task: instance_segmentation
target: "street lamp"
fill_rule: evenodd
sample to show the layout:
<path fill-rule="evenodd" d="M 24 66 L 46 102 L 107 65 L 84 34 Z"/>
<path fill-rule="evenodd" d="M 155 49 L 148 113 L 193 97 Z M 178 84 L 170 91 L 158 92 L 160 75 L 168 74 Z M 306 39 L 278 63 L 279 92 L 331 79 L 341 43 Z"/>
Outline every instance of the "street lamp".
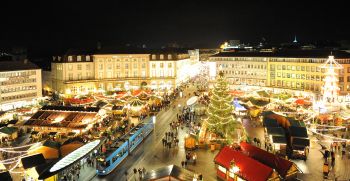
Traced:
<path fill-rule="evenodd" d="M 154 115 L 153 114 L 152 119 L 154 130 L 154 134 L 156 137 L 156 132 L 155 128 L 157 127 L 155 127 L 156 121 L 156 116 Z"/>

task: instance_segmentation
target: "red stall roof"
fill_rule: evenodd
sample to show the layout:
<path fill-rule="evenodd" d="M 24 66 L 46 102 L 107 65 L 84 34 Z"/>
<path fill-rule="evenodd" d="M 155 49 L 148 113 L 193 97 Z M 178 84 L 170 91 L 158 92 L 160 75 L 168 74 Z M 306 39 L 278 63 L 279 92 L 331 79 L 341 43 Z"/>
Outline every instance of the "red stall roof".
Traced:
<path fill-rule="evenodd" d="M 240 169 L 240 171 L 239 175 L 240 175 L 245 179 L 249 181 L 267 181 L 273 172 L 273 169 L 253 159 L 238 151 L 236 151 L 231 148 L 227 146 L 221 150 L 215 158 L 214 161 L 218 164 L 223 166 L 227 169 L 231 168 L 230 167 L 230 163 L 233 159 L 234 160 L 236 164 Z"/>
<path fill-rule="evenodd" d="M 242 151 L 248 155 L 250 157 L 270 167 L 275 169 L 279 174 L 281 176 L 282 176 L 284 179 L 287 174 L 288 170 L 292 167 L 293 163 L 290 161 L 277 156 L 264 150 L 249 144 L 245 142 L 241 142 L 240 146 L 241 146 Z"/>

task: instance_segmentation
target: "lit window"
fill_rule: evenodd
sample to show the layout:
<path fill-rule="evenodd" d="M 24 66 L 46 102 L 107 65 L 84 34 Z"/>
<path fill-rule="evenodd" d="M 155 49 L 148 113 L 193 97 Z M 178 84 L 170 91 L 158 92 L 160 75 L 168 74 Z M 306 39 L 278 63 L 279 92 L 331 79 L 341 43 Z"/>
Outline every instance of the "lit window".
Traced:
<path fill-rule="evenodd" d="M 160 63 L 160 68 L 163 68 L 164 66 L 164 64 L 162 63 Z"/>
<path fill-rule="evenodd" d="M 81 61 L 81 56 L 77 56 L 77 61 Z"/>
<path fill-rule="evenodd" d="M 152 56 L 152 59 L 156 59 L 156 55 L 154 53 Z"/>
<path fill-rule="evenodd" d="M 68 56 L 68 61 L 71 62 L 72 60 L 72 56 Z"/>
<path fill-rule="evenodd" d="M 156 68 L 156 64 L 154 62 L 152 65 L 152 68 Z"/>
<path fill-rule="evenodd" d="M 162 54 L 160 54 L 160 59 L 163 60 L 164 59 L 164 55 Z"/>
<path fill-rule="evenodd" d="M 86 56 L 86 61 L 90 61 L 90 56 Z"/>
<path fill-rule="evenodd" d="M 82 70 L 82 65 L 80 64 L 77 65 L 77 70 Z"/>
<path fill-rule="evenodd" d="M 172 63 L 168 63 L 168 68 L 172 68 Z"/>

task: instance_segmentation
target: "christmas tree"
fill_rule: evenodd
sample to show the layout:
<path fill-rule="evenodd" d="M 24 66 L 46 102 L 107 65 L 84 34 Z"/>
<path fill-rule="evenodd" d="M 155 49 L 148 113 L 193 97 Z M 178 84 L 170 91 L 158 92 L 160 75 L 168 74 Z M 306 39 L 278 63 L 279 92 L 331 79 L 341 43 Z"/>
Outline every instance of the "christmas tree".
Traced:
<path fill-rule="evenodd" d="M 338 98 L 338 94 L 340 89 L 338 85 L 338 76 L 335 70 L 337 69 L 341 69 L 343 68 L 339 63 L 334 60 L 334 56 L 329 56 L 328 60 L 322 65 L 321 64 L 321 68 L 323 68 L 327 71 L 325 73 L 324 84 L 322 88 L 323 98 L 323 102 L 326 103 L 336 103 Z"/>
<path fill-rule="evenodd" d="M 208 119 L 206 120 L 208 127 L 209 131 L 215 134 L 220 137 L 230 139 L 233 135 L 236 127 L 241 127 L 240 122 L 236 121 L 232 114 L 234 108 L 231 103 L 232 103 L 232 97 L 229 93 L 229 85 L 225 78 L 223 73 L 220 72 L 213 90 L 211 90 L 210 103 L 207 110 L 208 115 Z"/>

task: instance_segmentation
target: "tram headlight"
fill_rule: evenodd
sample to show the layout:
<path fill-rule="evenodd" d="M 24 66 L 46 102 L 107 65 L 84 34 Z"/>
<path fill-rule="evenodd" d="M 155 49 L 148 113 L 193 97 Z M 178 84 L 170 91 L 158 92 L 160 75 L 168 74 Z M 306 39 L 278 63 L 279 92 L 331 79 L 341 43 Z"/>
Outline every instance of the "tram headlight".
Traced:
<path fill-rule="evenodd" d="M 105 170 L 103 170 L 102 173 L 105 173 Z"/>

